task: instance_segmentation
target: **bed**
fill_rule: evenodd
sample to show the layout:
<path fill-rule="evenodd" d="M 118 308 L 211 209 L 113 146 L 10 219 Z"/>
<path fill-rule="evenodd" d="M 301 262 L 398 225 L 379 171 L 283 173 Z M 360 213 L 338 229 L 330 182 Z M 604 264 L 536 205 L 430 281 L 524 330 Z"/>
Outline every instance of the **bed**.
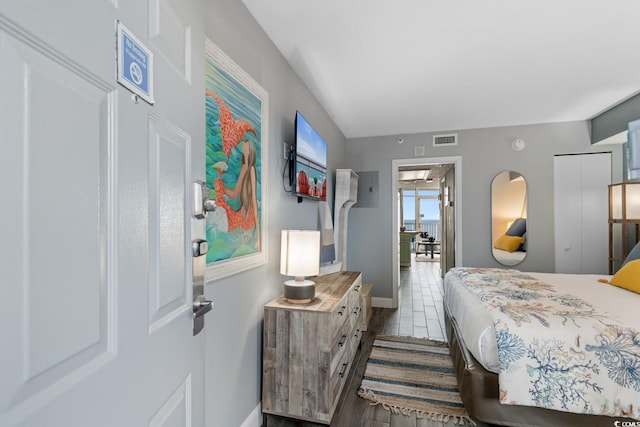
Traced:
<path fill-rule="evenodd" d="M 637 314 L 640 306 L 640 295 L 618 287 L 599 282 L 603 278 L 610 280 L 611 276 L 523 273 L 516 270 L 494 269 L 455 268 L 446 273 L 444 285 L 445 325 L 462 399 L 469 413 L 474 419 L 491 424 L 513 426 L 611 426 L 616 421 L 627 421 L 634 424 L 640 417 L 640 335 L 633 335 L 631 352 L 637 363 L 631 373 L 636 376 L 624 387 L 606 384 L 611 372 L 604 346 L 590 341 L 595 334 L 589 332 L 595 328 L 599 331 L 614 326 L 640 332 L 640 318 Z M 510 353 L 504 337 L 522 334 L 524 352 Z M 536 365 L 540 354 L 547 354 L 556 371 L 552 373 L 555 383 L 550 383 L 541 363 Z M 565 352 L 556 352 L 548 349 L 536 354 L 535 348 L 542 349 L 542 343 L 554 343 Z M 620 404 L 601 408 L 610 396 Z M 577 367 L 568 379 L 556 376 Z M 564 360 L 572 353 L 578 354 L 579 362 Z M 602 400 L 589 403 L 590 393 Z M 505 317 L 514 324 L 505 326 Z M 543 329 L 528 331 L 529 326 Z"/>

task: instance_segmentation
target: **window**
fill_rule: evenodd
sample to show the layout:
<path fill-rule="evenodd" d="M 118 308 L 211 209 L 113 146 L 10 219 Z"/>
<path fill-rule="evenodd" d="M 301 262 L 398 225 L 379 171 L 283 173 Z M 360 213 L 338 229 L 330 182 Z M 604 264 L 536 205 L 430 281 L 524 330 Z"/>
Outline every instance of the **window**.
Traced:
<path fill-rule="evenodd" d="M 436 240 L 440 240 L 440 203 L 438 197 L 439 191 L 435 190 L 419 190 L 418 193 L 419 206 L 420 224 L 420 230 L 428 233 L 430 237 L 434 237 Z"/>
<path fill-rule="evenodd" d="M 417 230 L 429 233 L 430 236 L 433 236 L 436 240 L 440 240 L 440 211 L 439 190 L 402 190 L 402 208 L 403 216 L 402 220 L 404 225 L 408 231 Z M 417 222 L 416 218 L 421 218 Z"/>
<path fill-rule="evenodd" d="M 416 230 L 416 214 L 415 191 L 411 190 L 402 190 L 402 208 L 403 216 L 402 221 L 407 231 Z"/>

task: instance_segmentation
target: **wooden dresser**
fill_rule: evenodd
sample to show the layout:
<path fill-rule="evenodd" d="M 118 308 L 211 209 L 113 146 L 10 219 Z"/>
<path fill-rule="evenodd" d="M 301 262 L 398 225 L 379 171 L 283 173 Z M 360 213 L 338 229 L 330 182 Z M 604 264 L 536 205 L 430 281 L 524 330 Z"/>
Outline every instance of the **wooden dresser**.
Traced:
<path fill-rule="evenodd" d="M 329 424 L 333 415 L 362 336 L 362 311 L 361 304 L 362 276 L 360 272 L 341 272 L 310 278 L 316 282 L 316 296 L 309 304 L 291 304 L 283 297 L 276 298 L 264 306 L 262 392 L 262 409 L 264 413 Z"/>

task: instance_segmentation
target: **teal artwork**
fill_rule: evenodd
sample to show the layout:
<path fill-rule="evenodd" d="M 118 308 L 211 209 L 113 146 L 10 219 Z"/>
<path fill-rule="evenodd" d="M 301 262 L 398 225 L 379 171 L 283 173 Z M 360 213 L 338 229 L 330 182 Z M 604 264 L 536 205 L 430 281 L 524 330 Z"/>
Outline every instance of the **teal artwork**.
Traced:
<path fill-rule="evenodd" d="M 217 209 L 208 214 L 206 222 L 206 237 L 209 244 L 209 250 L 207 254 L 207 264 L 243 257 L 261 252 L 262 240 L 261 236 L 262 224 L 262 145 L 261 124 L 262 100 L 214 61 L 211 57 L 207 56 L 206 63 L 206 181 L 210 189 L 210 198 L 216 201 Z"/>

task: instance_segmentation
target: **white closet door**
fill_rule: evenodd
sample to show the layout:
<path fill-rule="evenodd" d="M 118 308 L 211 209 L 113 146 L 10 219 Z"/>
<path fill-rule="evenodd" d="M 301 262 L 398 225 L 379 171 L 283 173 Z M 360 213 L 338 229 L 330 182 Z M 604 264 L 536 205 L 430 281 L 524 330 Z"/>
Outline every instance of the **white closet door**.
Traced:
<path fill-rule="evenodd" d="M 581 205 L 582 209 L 581 234 L 582 267 L 581 272 L 587 274 L 606 274 L 608 270 L 608 187 L 611 183 L 611 153 L 606 153 L 581 156 L 582 176 Z"/>
<path fill-rule="evenodd" d="M 608 186 L 611 182 L 611 153 L 555 156 L 554 161 L 554 224 L 555 246 L 555 271 L 559 273 L 581 273 L 606 274 L 608 253 Z"/>
<path fill-rule="evenodd" d="M 579 273 L 581 268 L 581 250 L 580 236 L 581 232 L 580 185 L 581 174 L 579 156 L 555 156 L 554 161 L 554 225 L 555 247 L 555 271 L 559 273 Z"/>

